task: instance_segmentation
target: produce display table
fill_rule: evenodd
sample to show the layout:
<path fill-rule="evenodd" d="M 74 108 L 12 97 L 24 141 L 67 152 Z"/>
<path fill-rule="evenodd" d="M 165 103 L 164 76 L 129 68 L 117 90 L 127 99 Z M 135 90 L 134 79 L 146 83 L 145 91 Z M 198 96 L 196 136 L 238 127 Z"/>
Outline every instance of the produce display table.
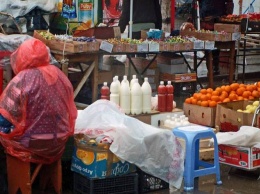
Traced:
<path fill-rule="evenodd" d="M 166 51 L 158 52 L 133 52 L 125 53 L 127 52 L 121 53 L 122 52 L 111 53 L 103 51 L 91 52 L 87 52 L 71 53 L 54 50 L 51 50 L 52 55 L 60 62 L 62 67 L 62 70 L 67 76 L 68 74 L 69 63 L 82 63 L 91 62 L 90 66 L 83 72 L 84 75 L 77 85 L 77 86 L 74 92 L 74 98 L 76 97 L 86 81 L 93 73 L 92 80 L 92 102 L 97 100 L 98 93 L 97 88 L 98 90 L 98 77 L 99 73 L 98 68 L 99 61 L 99 56 L 108 55 L 126 55 L 137 74 L 139 76 L 143 77 L 143 75 L 152 63 L 156 58 L 158 54 Z M 208 87 L 214 88 L 213 70 L 212 59 L 212 49 L 192 49 L 187 51 L 171 51 L 170 53 L 175 54 L 179 54 L 184 57 L 184 60 L 190 71 L 193 71 L 197 73 L 197 69 L 201 63 L 205 58 L 208 71 L 208 77 L 209 83 Z M 150 62 L 143 70 L 142 72 L 139 72 L 130 57 L 137 54 L 154 54 L 154 56 Z M 235 41 L 231 41 L 229 42 L 216 42 L 216 47 L 219 49 L 230 49 L 230 57 L 232 60 L 235 53 Z M 184 53 L 189 52 L 194 52 L 194 67 L 193 70 L 188 62 L 185 58 Z M 231 60 L 230 70 L 229 81 L 231 83 L 233 82 L 234 62 L 235 61 Z M 200 51 L 205 52 L 205 56 L 198 62 L 196 53 Z M 197 77 L 197 83 L 199 80 Z"/>

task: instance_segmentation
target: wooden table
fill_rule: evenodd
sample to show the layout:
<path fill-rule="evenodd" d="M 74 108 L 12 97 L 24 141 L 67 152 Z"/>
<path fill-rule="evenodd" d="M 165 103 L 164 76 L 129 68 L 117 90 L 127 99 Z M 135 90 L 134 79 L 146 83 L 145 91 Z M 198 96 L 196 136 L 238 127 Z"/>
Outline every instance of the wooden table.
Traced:
<path fill-rule="evenodd" d="M 98 68 L 99 56 L 108 55 L 126 55 L 130 60 L 131 65 L 134 67 L 137 72 L 137 74 L 141 75 L 145 73 L 151 63 L 146 66 L 142 72 L 138 72 L 134 64 L 131 60 L 130 56 L 138 53 L 110 53 L 102 51 L 93 52 L 75 53 L 69 53 L 60 51 L 50 50 L 55 59 L 60 62 L 62 71 L 68 76 L 68 69 L 70 63 L 82 63 L 91 62 L 90 66 L 83 72 L 84 75 L 77 85 L 74 92 L 74 98 L 76 97 L 86 81 L 92 74 L 92 102 L 96 101 L 98 96 L 98 86 L 99 82 L 98 78 L 99 74 Z M 184 58 L 185 63 L 187 64 L 189 69 L 192 70 L 188 62 L 183 55 L 184 52 L 194 52 L 194 70 L 197 74 L 197 68 L 205 58 L 208 71 L 208 77 L 209 83 L 208 87 L 214 88 L 213 66 L 212 61 L 212 50 L 208 49 L 193 49 L 195 50 L 183 51 L 175 51 L 170 53 L 180 53 Z M 234 61 L 233 61 L 235 53 L 235 41 L 229 42 L 216 42 L 216 47 L 219 49 L 230 49 L 230 69 L 229 82 L 232 83 L 233 81 L 234 65 Z M 198 63 L 196 53 L 199 51 L 203 51 L 205 54 L 204 58 Z M 139 52 L 139 54 L 155 54 L 154 61 L 158 53 L 164 53 L 162 52 Z"/>
<path fill-rule="evenodd" d="M 229 51 L 229 66 L 230 64 L 229 69 L 229 84 L 233 83 L 235 67 L 235 55 L 236 50 L 235 45 L 236 41 L 228 41 L 222 42 L 216 41 L 215 44 L 216 48 L 219 49 L 228 49 Z"/>

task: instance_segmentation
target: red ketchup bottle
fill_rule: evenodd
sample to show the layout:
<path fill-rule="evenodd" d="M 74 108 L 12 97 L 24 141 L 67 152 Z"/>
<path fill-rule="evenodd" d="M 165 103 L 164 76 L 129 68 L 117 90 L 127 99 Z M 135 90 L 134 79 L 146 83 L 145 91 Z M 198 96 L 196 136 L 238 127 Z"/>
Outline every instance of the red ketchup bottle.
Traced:
<path fill-rule="evenodd" d="M 110 91 L 108 85 L 107 87 L 107 82 L 104 82 L 102 87 L 101 90 L 101 99 L 102 99 L 110 100 L 109 93 L 110 95 Z"/>
<path fill-rule="evenodd" d="M 166 88 L 163 81 L 160 81 L 160 85 L 158 87 L 158 111 L 162 112 L 166 112 Z"/>
<path fill-rule="evenodd" d="M 166 111 L 168 112 L 172 112 L 173 108 L 174 92 L 174 88 L 172 84 L 171 85 L 171 81 L 168 81 L 166 87 L 166 94 L 167 92 L 166 99 Z"/>

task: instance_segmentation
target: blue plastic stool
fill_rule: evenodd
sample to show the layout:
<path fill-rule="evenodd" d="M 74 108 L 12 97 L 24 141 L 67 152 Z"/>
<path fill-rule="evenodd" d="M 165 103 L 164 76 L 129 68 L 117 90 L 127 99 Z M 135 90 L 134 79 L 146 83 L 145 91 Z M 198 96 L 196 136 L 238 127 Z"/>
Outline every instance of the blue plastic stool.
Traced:
<path fill-rule="evenodd" d="M 199 126 L 194 126 L 196 125 L 192 126 L 188 126 L 178 127 L 173 129 L 173 132 L 176 137 L 181 138 L 185 140 L 186 150 L 185 162 L 184 177 L 184 190 L 186 191 L 190 191 L 194 189 L 194 178 L 211 174 L 216 174 L 216 183 L 219 185 L 223 183 L 220 179 L 220 172 L 218 152 L 218 146 L 216 136 L 212 129 L 207 127 Z M 200 151 L 200 139 L 204 139 L 202 138 L 213 138 L 214 140 L 214 164 L 210 163 L 200 160 L 199 149 Z"/>

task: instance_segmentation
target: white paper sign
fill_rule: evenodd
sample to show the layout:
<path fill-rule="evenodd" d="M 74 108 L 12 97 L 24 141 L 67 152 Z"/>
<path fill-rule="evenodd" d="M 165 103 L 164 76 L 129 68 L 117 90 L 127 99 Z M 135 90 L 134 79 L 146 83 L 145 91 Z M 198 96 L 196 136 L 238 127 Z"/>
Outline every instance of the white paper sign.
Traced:
<path fill-rule="evenodd" d="M 110 43 L 106 41 L 102 41 L 100 47 L 100 49 L 108 52 L 111 53 L 113 49 L 113 44 Z"/>

